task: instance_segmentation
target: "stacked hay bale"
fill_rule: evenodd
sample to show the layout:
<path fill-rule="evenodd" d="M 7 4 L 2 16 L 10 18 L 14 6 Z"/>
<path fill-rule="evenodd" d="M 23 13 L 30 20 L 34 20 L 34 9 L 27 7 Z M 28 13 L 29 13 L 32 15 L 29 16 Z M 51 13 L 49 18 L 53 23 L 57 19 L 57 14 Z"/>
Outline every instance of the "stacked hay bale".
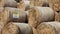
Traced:
<path fill-rule="evenodd" d="M 25 10 L 29 10 L 30 6 L 30 1 L 22 1 L 17 4 L 17 8 L 19 8 Z"/>
<path fill-rule="evenodd" d="M 41 22 L 54 21 L 54 12 L 51 8 L 47 7 L 40 7 L 34 6 L 36 7 L 31 8 L 29 12 L 29 24 L 31 27 L 35 27 L 36 28 Z"/>
<path fill-rule="evenodd" d="M 19 27 L 11 23 L 8 23 L 7 26 L 6 24 L 2 30 L 2 34 L 20 34 L 20 31 L 19 30 L 21 29 L 17 28 Z"/>
<path fill-rule="evenodd" d="M 40 24 L 37 28 L 37 30 L 38 34 L 60 34 L 60 22 L 44 22 Z"/>
<path fill-rule="evenodd" d="M 33 31 L 33 34 L 38 34 L 37 29 L 36 29 L 39 24 L 43 22 L 47 22 L 54 21 L 54 12 L 51 8 L 47 7 L 43 7 L 35 6 L 31 8 L 29 12 L 29 19 L 28 24 L 32 27 Z"/>
<path fill-rule="evenodd" d="M 4 6 L 7 7 L 17 7 L 17 2 L 14 0 L 4 0 Z"/>
<path fill-rule="evenodd" d="M 0 7 L 4 7 L 4 0 L 0 0 Z"/>
<path fill-rule="evenodd" d="M 3 19 L 2 17 L 3 21 L 10 22 L 25 22 L 26 18 L 26 14 L 27 15 L 25 11 L 22 10 L 17 8 L 5 7 L 5 10 L 3 12 Z"/>
<path fill-rule="evenodd" d="M 32 34 L 32 29 L 28 24 L 24 23 L 12 23 L 14 24 L 18 26 L 19 26 L 20 30 L 20 34 Z"/>

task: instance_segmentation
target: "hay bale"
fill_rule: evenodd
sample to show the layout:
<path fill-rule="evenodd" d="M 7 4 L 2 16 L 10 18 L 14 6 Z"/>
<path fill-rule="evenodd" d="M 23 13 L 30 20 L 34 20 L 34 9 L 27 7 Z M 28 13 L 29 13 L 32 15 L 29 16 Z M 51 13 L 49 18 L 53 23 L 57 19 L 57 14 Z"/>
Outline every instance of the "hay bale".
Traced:
<path fill-rule="evenodd" d="M 38 27 L 36 26 L 42 22 L 53 21 L 54 19 L 54 12 L 51 8 L 47 7 L 40 7 L 34 6 L 36 7 L 31 8 L 29 12 L 29 25 L 33 27 Z"/>
<path fill-rule="evenodd" d="M 24 23 L 12 23 L 14 24 L 18 26 L 19 26 L 20 30 L 21 30 L 20 34 L 32 34 L 32 29 L 28 24 Z"/>
<path fill-rule="evenodd" d="M 7 22 L 25 22 L 27 14 L 26 16 L 26 12 L 20 9 L 7 7 L 6 7 L 4 12 L 3 10 L 3 16 L 4 14 L 3 20 Z"/>
<path fill-rule="evenodd" d="M 0 0 L 0 7 L 4 7 L 4 0 Z"/>
<path fill-rule="evenodd" d="M 17 8 L 19 8 L 25 10 L 29 10 L 30 8 L 30 1 L 21 1 L 21 2 L 17 4 Z"/>
<path fill-rule="evenodd" d="M 2 30 L 2 34 L 19 34 L 20 32 L 18 26 L 15 25 L 11 23 L 8 23 L 7 26 L 6 24 Z"/>
<path fill-rule="evenodd" d="M 37 33 L 40 34 L 60 34 L 60 22 L 44 22 L 40 24 L 37 28 Z"/>
<path fill-rule="evenodd" d="M 5 2 L 5 7 L 17 7 L 17 2 L 14 0 L 5 0 L 4 4 Z"/>
<path fill-rule="evenodd" d="M 59 21 L 60 23 L 60 11 L 56 11 L 55 14 L 55 21 Z"/>

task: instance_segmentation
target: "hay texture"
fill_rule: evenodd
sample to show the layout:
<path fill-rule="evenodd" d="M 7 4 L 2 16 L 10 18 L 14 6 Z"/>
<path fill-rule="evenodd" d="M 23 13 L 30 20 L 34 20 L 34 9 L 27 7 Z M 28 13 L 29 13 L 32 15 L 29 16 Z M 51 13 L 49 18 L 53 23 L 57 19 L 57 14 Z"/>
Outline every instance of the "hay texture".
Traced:
<path fill-rule="evenodd" d="M 60 6 L 60 0 L 48 0 L 49 3 L 51 8 L 55 11 L 58 11 Z"/>
<path fill-rule="evenodd" d="M 60 22 L 60 11 L 56 11 L 55 14 L 55 21 L 56 21 Z"/>
<path fill-rule="evenodd" d="M 30 1 L 21 1 L 21 2 L 17 4 L 17 8 L 22 9 L 26 11 L 30 9 Z"/>
<path fill-rule="evenodd" d="M 8 23 L 7 26 L 6 24 L 2 30 L 2 34 L 19 34 L 20 33 L 19 30 L 18 26 L 15 25 L 11 23 Z"/>
<path fill-rule="evenodd" d="M 60 34 L 60 22 L 44 22 L 40 24 L 37 28 L 37 33 L 40 34 Z"/>
<path fill-rule="evenodd" d="M 36 7 L 31 8 L 29 12 L 29 25 L 33 27 L 38 27 L 36 26 L 42 22 L 53 21 L 54 19 L 54 12 L 51 8 L 47 7 L 40 7 L 34 6 Z"/>
<path fill-rule="evenodd" d="M 0 34 L 3 34 L 1 33 L 3 28 L 5 24 L 5 22 L 0 21 Z"/>
<path fill-rule="evenodd" d="M 33 30 L 33 34 L 37 34 L 37 28 L 36 30 L 33 26 L 32 28 Z"/>

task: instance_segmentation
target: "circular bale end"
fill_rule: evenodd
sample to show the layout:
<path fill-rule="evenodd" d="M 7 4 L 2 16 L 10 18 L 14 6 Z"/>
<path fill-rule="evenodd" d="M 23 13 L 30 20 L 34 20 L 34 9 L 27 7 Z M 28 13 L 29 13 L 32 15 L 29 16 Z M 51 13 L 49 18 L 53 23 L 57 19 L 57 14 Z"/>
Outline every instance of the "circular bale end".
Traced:
<path fill-rule="evenodd" d="M 6 24 L 2 30 L 2 34 L 19 34 L 20 32 L 18 26 L 15 25 L 11 23 L 8 23 L 7 26 Z"/>
<path fill-rule="evenodd" d="M 37 33 L 40 34 L 55 34 L 55 31 L 53 27 L 49 25 L 42 24 L 38 26 L 37 29 Z"/>
<path fill-rule="evenodd" d="M 28 21 L 29 19 L 28 23 L 31 27 L 35 27 L 36 28 L 39 23 L 38 24 L 39 16 L 40 15 L 37 11 L 37 10 L 34 9 L 36 8 L 31 8 L 29 12 L 29 17 Z"/>

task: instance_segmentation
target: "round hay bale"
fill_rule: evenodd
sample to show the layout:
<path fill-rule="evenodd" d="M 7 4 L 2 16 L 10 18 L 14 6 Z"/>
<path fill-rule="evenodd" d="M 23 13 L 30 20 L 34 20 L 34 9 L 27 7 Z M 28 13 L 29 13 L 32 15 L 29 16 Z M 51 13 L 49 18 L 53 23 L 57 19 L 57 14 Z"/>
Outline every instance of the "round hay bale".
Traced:
<path fill-rule="evenodd" d="M 6 24 L 2 30 L 2 34 L 20 34 L 20 32 L 18 26 L 15 25 L 11 23 L 8 23 L 7 26 Z"/>
<path fill-rule="evenodd" d="M 3 0 L 5 1 L 4 4 L 5 2 L 5 7 L 17 7 L 17 2 L 14 0 Z"/>
<path fill-rule="evenodd" d="M 26 11 L 30 9 L 30 1 L 21 1 L 21 2 L 17 4 L 17 8 L 18 8 L 22 9 Z"/>
<path fill-rule="evenodd" d="M 44 22 L 40 24 L 37 28 L 37 33 L 40 34 L 60 34 L 60 22 Z"/>
<path fill-rule="evenodd" d="M 27 14 L 26 16 L 26 12 L 20 9 L 7 7 L 6 7 L 4 12 L 3 10 L 3 16 L 4 14 L 3 20 L 7 22 L 25 22 Z"/>
<path fill-rule="evenodd" d="M 19 26 L 21 32 L 19 33 L 24 34 L 32 34 L 32 29 L 28 24 L 24 23 L 12 23 L 14 24 L 18 26 Z"/>
<path fill-rule="evenodd" d="M 4 0 L 0 0 L 0 7 L 4 7 Z"/>
<path fill-rule="evenodd" d="M 51 8 L 47 7 L 40 7 L 34 6 L 36 7 L 31 8 L 29 12 L 29 22 L 28 22 L 30 26 L 34 27 L 38 27 L 36 26 L 38 25 L 42 22 L 53 21 L 54 21 L 54 12 Z"/>

